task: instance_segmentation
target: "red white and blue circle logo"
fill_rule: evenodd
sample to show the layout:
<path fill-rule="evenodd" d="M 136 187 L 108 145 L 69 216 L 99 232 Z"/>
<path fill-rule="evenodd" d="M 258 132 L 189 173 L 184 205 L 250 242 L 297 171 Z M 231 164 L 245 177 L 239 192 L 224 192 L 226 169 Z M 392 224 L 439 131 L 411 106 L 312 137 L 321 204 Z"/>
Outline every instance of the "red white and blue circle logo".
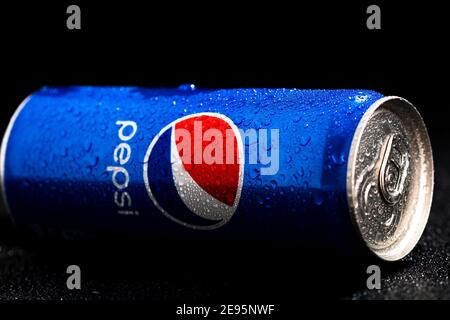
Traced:
<path fill-rule="evenodd" d="M 177 223 L 190 228 L 199 229 L 214 229 L 226 224 L 231 218 L 236 210 L 242 190 L 244 163 L 243 147 L 240 132 L 230 119 L 223 115 L 216 113 L 197 113 L 176 120 L 164 127 L 153 139 L 147 151 L 144 161 L 144 180 L 147 191 L 155 206 L 166 216 Z"/>

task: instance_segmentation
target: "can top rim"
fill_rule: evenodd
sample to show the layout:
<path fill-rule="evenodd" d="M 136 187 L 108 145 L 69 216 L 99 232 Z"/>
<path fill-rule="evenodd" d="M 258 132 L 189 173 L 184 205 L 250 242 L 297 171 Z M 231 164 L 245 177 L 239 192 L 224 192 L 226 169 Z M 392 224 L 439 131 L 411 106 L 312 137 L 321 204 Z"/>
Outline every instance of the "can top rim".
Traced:
<path fill-rule="evenodd" d="M 417 109 L 405 99 L 389 95 L 378 100 L 370 106 L 359 122 L 351 143 L 347 174 L 347 197 L 351 218 L 358 232 L 370 250 L 383 260 L 394 261 L 403 258 L 415 247 L 423 232 L 427 222 L 431 206 L 434 180 L 433 160 L 430 140 L 424 123 Z"/>

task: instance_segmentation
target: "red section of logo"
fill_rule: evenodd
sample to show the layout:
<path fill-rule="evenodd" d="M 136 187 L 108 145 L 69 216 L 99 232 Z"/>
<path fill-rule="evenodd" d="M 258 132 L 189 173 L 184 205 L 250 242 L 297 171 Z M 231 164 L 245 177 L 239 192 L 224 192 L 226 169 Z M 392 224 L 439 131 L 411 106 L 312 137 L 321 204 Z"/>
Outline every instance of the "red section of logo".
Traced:
<path fill-rule="evenodd" d="M 218 200 L 230 206 L 234 204 L 238 190 L 240 166 L 239 161 L 239 152 L 236 134 L 227 122 L 217 117 L 204 115 L 188 118 L 175 124 L 175 140 L 180 158 L 181 158 L 185 169 L 199 186 L 209 194 Z"/>

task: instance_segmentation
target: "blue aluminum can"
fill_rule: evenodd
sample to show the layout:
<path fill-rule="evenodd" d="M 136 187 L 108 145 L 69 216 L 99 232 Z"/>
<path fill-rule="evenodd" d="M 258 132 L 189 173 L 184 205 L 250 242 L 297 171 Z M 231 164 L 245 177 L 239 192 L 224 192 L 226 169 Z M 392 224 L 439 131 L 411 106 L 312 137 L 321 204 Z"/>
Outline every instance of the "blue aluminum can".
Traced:
<path fill-rule="evenodd" d="M 13 116 L 3 139 L 1 151 L 1 182 L 3 197 L 7 211 L 18 227 L 47 237 L 123 233 L 168 237 L 204 237 L 208 239 L 271 239 L 318 247 L 334 247 L 345 252 L 363 244 L 382 259 L 395 260 L 407 255 L 419 239 L 427 220 L 433 189 L 433 165 L 429 140 L 422 118 L 408 101 L 367 90 L 228 89 L 220 90 L 198 90 L 191 84 L 175 89 L 152 89 L 132 87 L 45 87 L 26 98 Z"/>

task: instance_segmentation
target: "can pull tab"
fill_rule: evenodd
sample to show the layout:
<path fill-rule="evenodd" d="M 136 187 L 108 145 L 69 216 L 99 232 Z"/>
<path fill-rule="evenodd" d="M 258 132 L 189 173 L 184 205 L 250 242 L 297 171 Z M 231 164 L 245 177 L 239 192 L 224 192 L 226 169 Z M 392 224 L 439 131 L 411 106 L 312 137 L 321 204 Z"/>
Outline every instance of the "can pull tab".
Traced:
<path fill-rule="evenodd" d="M 379 187 L 384 200 L 390 205 L 395 205 L 400 199 L 404 191 L 405 181 L 407 177 L 409 165 L 408 155 L 407 152 L 401 150 L 394 145 L 395 134 L 390 134 L 386 139 L 381 150 L 381 164 L 379 174 Z"/>

